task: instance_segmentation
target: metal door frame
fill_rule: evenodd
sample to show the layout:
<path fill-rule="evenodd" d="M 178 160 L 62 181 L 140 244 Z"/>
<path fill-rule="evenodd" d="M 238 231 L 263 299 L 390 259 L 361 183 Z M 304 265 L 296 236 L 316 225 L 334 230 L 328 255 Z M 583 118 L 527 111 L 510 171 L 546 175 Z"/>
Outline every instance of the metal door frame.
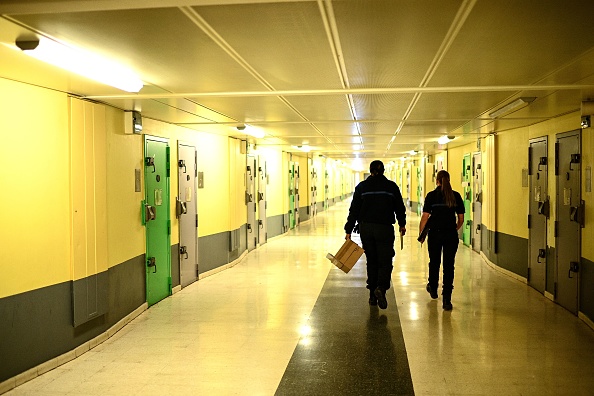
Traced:
<path fill-rule="evenodd" d="M 546 280 L 548 261 L 547 222 L 549 217 L 548 176 L 548 136 L 529 139 L 529 162 L 528 166 L 529 186 L 528 227 L 528 268 L 527 281 L 529 285 L 538 291 L 544 294 L 546 290 Z M 539 215 L 544 215 L 545 217 L 543 229 L 544 235 L 540 235 L 540 240 L 544 242 L 544 246 L 537 247 L 539 252 L 534 258 L 533 250 L 537 237 L 533 230 Z M 534 165 L 536 165 L 537 180 L 540 176 L 541 167 L 544 167 L 544 176 L 543 180 L 544 188 L 544 192 L 536 190 L 536 184 L 534 180 Z M 533 145 L 537 144 L 544 144 L 545 160 L 543 165 L 541 157 L 534 157 Z M 539 273 L 533 269 L 535 260 L 538 265 L 544 262 L 543 274 L 535 282 L 535 274 Z M 542 192 L 544 195 L 544 200 L 540 200 Z M 534 202 L 538 202 L 535 207 Z"/>
<path fill-rule="evenodd" d="M 473 193 L 472 209 L 473 215 L 473 227 L 474 231 L 471 237 L 471 245 L 474 251 L 479 252 L 482 250 L 482 193 L 483 195 L 482 186 L 483 181 L 482 162 L 482 154 L 480 151 L 473 153 L 472 158 Z M 479 160 L 475 161 L 478 156 Z M 478 183 L 474 182 L 478 179 Z M 474 186 L 478 185 L 478 189 Z M 478 175 L 480 172 L 480 178 Z"/>
<path fill-rule="evenodd" d="M 560 267 L 564 264 L 559 261 L 560 242 L 559 229 L 561 228 L 559 224 L 561 204 L 559 182 L 561 177 L 560 170 L 559 143 L 561 139 L 573 137 L 577 137 L 579 161 L 577 165 L 575 165 L 578 169 L 577 183 L 578 199 L 578 211 L 582 211 L 578 216 L 583 216 L 583 206 L 581 190 L 582 185 L 581 178 L 582 165 L 581 161 L 582 149 L 582 130 L 575 130 L 556 134 L 555 153 L 556 204 L 555 213 L 555 251 L 556 255 L 555 284 L 555 301 L 571 312 L 577 315 L 579 310 L 580 280 L 580 273 L 579 269 L 581 262 L 581 245 L 583 222 L 581 222 L 575 241 L 577 251 L 575 257 L 576 269 L 572 272 L 572 262 L 566 267 L 560 272 Z M 560 284 L 559 279 L 566 276 L 570 278 L 575 277 L 576 290 L 575 307 L 567 307 L 559 298 Z M 570 169 L 573 167 L 570 162 Z M 564 273 L 567 268 L 568 272 Z"/>

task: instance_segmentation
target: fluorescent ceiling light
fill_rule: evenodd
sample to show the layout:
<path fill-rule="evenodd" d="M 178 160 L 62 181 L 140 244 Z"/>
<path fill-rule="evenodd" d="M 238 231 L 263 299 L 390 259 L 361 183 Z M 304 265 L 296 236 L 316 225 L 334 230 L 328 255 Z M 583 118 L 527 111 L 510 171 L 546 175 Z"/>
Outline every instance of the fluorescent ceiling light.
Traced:
<path fill-rule="evenodd" d="M 91 79 L 120 89 L 129 92 L 137 93 L 142 88 L 144 84 L 135 73 L 128 69 L 111 61 L 104 59 L 92 54 L 67 46 L 43 37 L 38 40 L 26 41 L 17 41 L 16 45 L 26 54 L 37 59 L 69 71 Z"/>
<path fill-rule="evenodd" d="M 236 129 L 243 132 L 248 135 L 252 136 L 256 138 L 264 138 L 265 134 L 263 130 L 254 127 L 246 124 L 247 125 L 241 125 L 236 127 Z"/>
<path fill-rule="evenodd" d="M 297 146 L 292 146 L 292 148 L 297 149 L 301 151 L 306 152 L 306 153 L 311 151 L 311 147 L 308 145 L 301 145 Z"/>
<path fill-rule="evenodd" d="M 534 101 L 537 97 L 521 97 L 504 106 L 490 113 L 489 112 L 489 117 L 494 119 L 502 115 L 510 112 L 525 104 L 528 104 Z"/>
<path fill-rule="evenodd" d="M 413 155 L 415 155 L 419 152 L 415 150 L 412 150 L 408 152 L 410 153 L 408 154 Z"/>
<path fill-rule="evenodd" d="M 438 142 L 438 144 L 442 145 L 446 144 L 451 141 L 454 140 L 455 137 L 454 136 L 450 136 L 444 135 L 439 138 L 437 142 Z"/>

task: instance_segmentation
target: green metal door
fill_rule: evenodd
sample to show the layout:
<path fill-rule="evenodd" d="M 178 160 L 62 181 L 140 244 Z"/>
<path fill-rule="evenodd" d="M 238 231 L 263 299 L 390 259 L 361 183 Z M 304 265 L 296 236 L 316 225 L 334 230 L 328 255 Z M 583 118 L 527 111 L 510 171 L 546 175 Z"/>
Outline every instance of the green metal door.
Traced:
<path fill-rule="evenodd" d="M 150 306 L 171 295 L 171 258 L 170 235 L 171 230 L 170 213 L 170 164 L 169 148 L 167 139 L 159 138 L 145 135 L 144 145 L 145 153 L 145 200 L 143 204 L 143 222 L 146 227 L 146 281 L 147 301 Z"/>
<path fill-rule="evenodd" d="M 470 246 L 471 242 L 471 232 L 472 228 L 471 213 L 472 189 L 471 182 L 471 175 L 472 171 L 471 162 L 471 158 L 470 154 L 466 154 L 463 158 L 463 173 L 462 177 L 463 193 L 464 208 L 465 208 L 463 231 L 463 242 L 465 246 Z"/>

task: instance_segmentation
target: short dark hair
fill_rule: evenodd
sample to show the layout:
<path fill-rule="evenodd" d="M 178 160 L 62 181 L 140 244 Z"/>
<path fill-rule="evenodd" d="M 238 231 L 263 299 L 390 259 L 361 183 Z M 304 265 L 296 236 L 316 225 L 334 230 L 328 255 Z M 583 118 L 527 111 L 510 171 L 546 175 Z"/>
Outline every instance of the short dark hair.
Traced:
<path fill-rule="evenodd" d="M 378 175 L 383 175 L 384 171 L 384 165 L 382 161 L 379 160 L 375 160 L 371 162 L 370 167 L 370 173 L 373 175 L 380 174 Z"/>

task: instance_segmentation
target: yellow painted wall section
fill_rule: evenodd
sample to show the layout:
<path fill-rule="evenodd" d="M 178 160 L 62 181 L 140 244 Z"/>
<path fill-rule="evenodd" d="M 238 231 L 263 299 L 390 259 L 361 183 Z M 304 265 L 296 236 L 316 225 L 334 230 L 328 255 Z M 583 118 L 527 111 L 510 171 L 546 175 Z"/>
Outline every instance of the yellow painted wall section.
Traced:
<path fill-rule="evenodd" d="M 411 163 L 411 190 L 410 188 L 411 195 L 410 200 L 413 202 L 418 202 L 419 201 L 417 191 L 419 183 L 419 181 L 417 175 L 418 169 L 418 165 L 414 165 L 416 161 L 418 164 L 418 160 L 415 160 L 415 161 Z"/>
<path fill-rule="evenodd" d="M 229 184 L 230 207 L 229 214 L 229 230 L 234 230 L 238 229 L 243 225 L 247 223 L 247 205 L 245 197 L 247 189 L 247 185 L 246 181 L 247 173 L 246 169 L 247 165 L 247 152 L 241 147 L 245 147 L 245 142 L 234 138 L 229 138 L 229 167 L 230 173 L 228 178 Z M 215 211 L 211 217 L 213 221 L 217 221 L 216 216 L 219 211 Z"/>
<path fill-rule="evenodd" d="M 107 203 L 106 186 L 107 182 L 106 171 L 106 121 L 105 106 L 81 100 L 70 98 L 70 159 L 71 245 L 72 280 L 77 280 L 106 271 L 108 267 L 107 256 Z"/>
<path fill-rule="evenodd" d="M 496 183 L 497 169 L 495 165 L 496 161 L 495 152 L 495 135 L 490 135 L 483 139 L 482 149 L 484 149 L 482 157 L 483 189 L 482 214 L 482 223 L 486 226 L 488 230 L 494 231 L 497 230 L 496 215 Z"/>
<path fill-rule="evenodd" d="M 584 200 L 586 205 L 585 210 L 585 228 L 582 229 L 582 251 L 580 255 L 594 263 L 594 195 L 591 191 L 586 193 L 586 170 L 588 166 L 591 172 L 594 167 L 594 131 L 591 126 L 589 129 L 584 129 L 582 135 L 582 200 Z"/>
<path fill-rule="evenodd" d="M 522 238 L 528 238 L 528 231 L 527 224 L 529 187 L 522 187 L 522 170 L 528 168 L 528 127 L 498 134 L 496 138 L 496 181 L 497 231 Z"/>
<path fill-rule="evenodd" d="M 68 97 L 64 94 L 0 78 L 0 129 L 2 136 L 0 147 L 0 156 L 2 163 L 0 205 L 0 274 L 0 298 L 32 290 L 70 280 L 70 214 L 69 167 Z"/>
<path fill-rule="evenodd" d="M 112 267 L 138 256 L 144 254 L 146 247 L 145 228 L 142 224 L 141 213 L 141 202 L 144 198 L 144 178 L 143 145 L 142 135 L 124 133 L 124 112 L 106 106 L 107 152 L 107 224 L 108 246 L 108 266 Z M 139 169 L 141 176 L 141 192 L 135 192 L 135 169 Z"/>

